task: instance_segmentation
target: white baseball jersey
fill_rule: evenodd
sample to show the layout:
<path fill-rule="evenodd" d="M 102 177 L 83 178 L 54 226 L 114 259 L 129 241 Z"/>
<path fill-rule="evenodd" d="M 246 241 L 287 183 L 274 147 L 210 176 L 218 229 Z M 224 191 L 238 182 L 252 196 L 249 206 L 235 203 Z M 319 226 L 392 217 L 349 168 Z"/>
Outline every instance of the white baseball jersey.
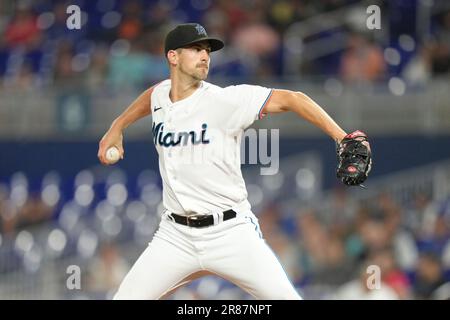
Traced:
<path fill-rule="evenodd" d="M 204 81 L 194 93 L 185 99 L 173 103 L 169 96 L 171 81 L 165 80 L 154 87 L 151 97 L 153 139 L 159 156 L 159 164 L 163 185 L 163 203 L 166 209 L 172 212 L 187 215 L 202 214 L 234 208 L 249 209 L 250 205 L 247 199 L 247 193 L 240 166 L 240 147 L 243 131 L 262 115 L 260 113 L 271 97 L 272 89 L 253 85 L 239 85 L 222 88 Z"/>

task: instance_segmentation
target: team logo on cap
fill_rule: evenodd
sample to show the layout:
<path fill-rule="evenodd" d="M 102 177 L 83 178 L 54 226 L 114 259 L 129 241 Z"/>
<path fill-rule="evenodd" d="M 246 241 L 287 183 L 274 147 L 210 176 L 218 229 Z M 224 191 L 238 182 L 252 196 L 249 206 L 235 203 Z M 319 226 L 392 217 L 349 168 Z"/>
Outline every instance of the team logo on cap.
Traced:
<path fill-rule="evenodd" d="M 206 29 L 205 31 L 204 27 L 198 24 L 197 23 L 196 27 L 195 27 L 198 33 L 198 35 L 203 35 L 207 36 Z"/>

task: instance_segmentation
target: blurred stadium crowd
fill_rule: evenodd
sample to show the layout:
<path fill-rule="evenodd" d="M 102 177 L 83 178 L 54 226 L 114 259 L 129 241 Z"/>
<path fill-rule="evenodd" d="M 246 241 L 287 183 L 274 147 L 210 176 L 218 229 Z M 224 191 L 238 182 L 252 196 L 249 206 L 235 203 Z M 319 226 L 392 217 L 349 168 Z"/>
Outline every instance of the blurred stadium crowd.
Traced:
<path fill-rule="evenodd" d="M 358 27 L 351 6 L 371 2 L 351 0 L 246 0 L 179 0 L 159 1 L 113 0 L 83 1 L 5 1 L 0 8 L 0 90 L 51 87 L 85 87 L 97 93 L 112 90 L 143 89 L 169 75 L 165 59 L 162 55 L 164 35 L 177 22 L 199 21 L 209 33 L 225 40 L 227 48 L 213 56 L 211 79 L 227 78 L 238 82 L 295 77 L 332 77 L 348 83 L 385 82 L 396 76 L 412 86 L 420 86 L 437 77 L 449 78 L 450 70 L 450 10 L 440 10 L 435 15 L 430 8 L 428 29 L 417 28 L 417 6 L 424 1 L 378 1 L 383 13 L 384 30 L 368 32 Z M 450 193 L 436 199 L 432 188 L 411 188 L 402 199 L 382 189 L 368 199 L 355 198 L 349 189 L 335 187 L 326 198 L 320 193 L 313 203 L 301 202 L 288 192 L 300 182 L 286 172 L 283 178 L 273 177 L 267 188 L 260 180 L 249 188 L 250 197 L 266 238 L 298 289 L 306 299 L 450 299 Z M 51 170 L 39 179 L 32 179 L 19 170 L 6 178 L 0 171 L 0 298 L 109 298 L 156 229 L 162 209 L 160 182 L 157 171 L 147 170 L 132 178 L 118 168 L 102 168 L 95 166 L 68 177 Z M 296 51 L 301 44 L 290 39 L 293 30 L 307 21 L 346 7 L 339 26 L 310 36 L 302 41 L 328 40 L 342 33 L 342 48 L 297 64 L 289 62 L 286 56 L 305 53 Z M 173 298 L 200 299 L 246 299 L 250 297 L 229 283 L 217 278 L 206 277 L 176 292 Z M 58 267 L 77 264 L 83 270 L 82 291 L 70 292 L 65 286 L 66 272 Z M 66 7 L 71 4 L 78 4 L 83 11 L 82 30 L 68 30 Z M 366 285 L 368 265 L 380 265 L 383 285 L 380 290 L 368 290 Z M 446 5 L 448 1 L 434 1 L 434 7 Z"/>
<path fill-rule="evenodd" d="M 176 23 L 194 21 L 202 23 L 209 32 L 224 39 L 227 45 L 226 50 L 214 55 L 211 77 L 231 77 L 246 80 L 296 75 L 307 76 L 334 76 L 350 82 L 383 81 L 393 76 L 400 76 L 410 83 L 421 84 L 433 77 L 450 73 L 450 15 L 448 11 L 429 12 L 427 28 L 418 28 L 418 6 L 424 1 L 377 1 L 381 8 L 385 25 L 389 25 L 388 30 L 373 31 L 365 28 L 366 11 L 345 10 L 339 18 L 341 22 L 335 26 L 314 34 L 308 34 L 301 40 L 291 37 L 296 27 L 301 29 L 304 21 L 321 19 L 321 15 L 354 5 L 367 3 L 359 0 L 285 1 L 250 0 L 242 1 L 233 0 L 145 1 L 104 0 L 92 1 L 21 0 L 6 2 L 0 10 L 0 29 L 4 35 L 0 40 L 0 78 L 3 86 L 22 87 L 81 83 L 99 90 L 104 86 L 115 88 L 125 86 L 143 88 L 166 77 L 168 73 L 163 51 L 164 34 Z M 306 54 L 298 50 L 311 41 L 342 42 L 337 49 L 295 66 L 287 62 L 286 55 Z M 69 30 L 66 25 L 67 16 L 66 9 L 70 4 L 78 4 L 83 12 L 81 30 Z M 445 1 L 433 1 L 433 8 L 445 5 Z M 334 37 L 343 33 L 344 37 Z"/>

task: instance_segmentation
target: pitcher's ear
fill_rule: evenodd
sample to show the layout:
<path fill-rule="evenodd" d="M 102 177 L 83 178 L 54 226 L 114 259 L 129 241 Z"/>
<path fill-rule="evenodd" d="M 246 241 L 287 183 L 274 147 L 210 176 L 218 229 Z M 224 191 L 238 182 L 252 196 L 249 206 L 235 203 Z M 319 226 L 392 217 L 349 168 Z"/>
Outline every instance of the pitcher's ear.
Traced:
<path fill-rule="evenodd" d="M 178 52 L 174 50 L 169 50 L 167 53 L 166 57 L 170 64 L 174 64 L 176 65 L 178 61 Z"/>

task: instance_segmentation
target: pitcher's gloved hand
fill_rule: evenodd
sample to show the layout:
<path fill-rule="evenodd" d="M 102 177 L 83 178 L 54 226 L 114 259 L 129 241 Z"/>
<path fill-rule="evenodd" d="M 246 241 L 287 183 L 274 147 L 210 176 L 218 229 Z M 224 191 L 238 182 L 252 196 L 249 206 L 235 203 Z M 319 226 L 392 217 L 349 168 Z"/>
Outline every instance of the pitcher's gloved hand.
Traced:
<path fill-rule="evenodd" d="M 367 136 L 364 132 L 358 130 L 345 136 L 337 145 L 337 158 L 338 162 L 337 169 L 337 177 L 346 185 L 352 186 L 357 185 L 361 185 L 367 178 L 372 166 L 372 158 L 370 146 Z"/>

